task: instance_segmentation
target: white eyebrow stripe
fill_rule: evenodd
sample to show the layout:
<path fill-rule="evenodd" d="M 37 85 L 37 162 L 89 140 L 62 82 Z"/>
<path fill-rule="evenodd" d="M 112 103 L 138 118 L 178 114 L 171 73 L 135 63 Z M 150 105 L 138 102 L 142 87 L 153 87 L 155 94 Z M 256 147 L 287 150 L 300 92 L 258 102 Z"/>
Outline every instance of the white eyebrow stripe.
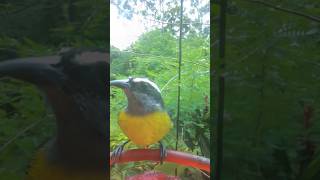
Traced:
<path fill-rule="evenodd" d="M 150 86 L 152 86 L 160 93 L 161 92 L 158 86 L 153 82 L 146 78 L 134 78 L 133 81 L 136 82 L 146 82 L 150 84 L 152 85 Z"/>

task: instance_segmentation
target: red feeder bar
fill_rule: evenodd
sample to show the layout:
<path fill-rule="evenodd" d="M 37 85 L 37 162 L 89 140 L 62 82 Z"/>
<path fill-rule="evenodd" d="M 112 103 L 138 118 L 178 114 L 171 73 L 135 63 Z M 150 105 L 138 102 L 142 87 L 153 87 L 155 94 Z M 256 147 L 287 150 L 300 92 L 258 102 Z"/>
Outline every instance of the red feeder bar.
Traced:
<path fill-rule="evenodd" d="M 204 170 L 202 171 L 210 172 L 210 159 L 199 156 L 182 152 L 170 150 L 167 150 L 167 157 L 162 161 L 170 162 L 199 169 Z M 160 161 L 160 150 L 158 149 L 133 149 L 135 150 L 130 150 L 123 152 L 122 153 L 120 158 L 121 159 L 116 162 L 112 160 L 110 160 L 110 165 L 114 163 L 123 163 L 141 161 L 147 160 L 150 161 Z"/>

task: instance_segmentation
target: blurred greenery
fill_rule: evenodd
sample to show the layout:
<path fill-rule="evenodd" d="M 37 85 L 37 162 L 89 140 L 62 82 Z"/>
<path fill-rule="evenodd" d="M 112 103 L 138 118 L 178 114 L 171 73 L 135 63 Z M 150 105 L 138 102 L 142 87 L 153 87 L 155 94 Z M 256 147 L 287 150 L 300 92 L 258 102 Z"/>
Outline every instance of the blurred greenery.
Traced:
<path fill-rule="evenodd" d="M 87 1 L 89 0 L 60 0 L 56 1 L 44 0 L 25 0 L 9 1 L 5 0 L 0 2 L 0 61 L 10 59 L 23 57 L 42 56 L 55 54 L 65 47 L 82 47 L 109 48 L 109 26 L 108 22 L 109 14 L 109 1 L 99 0 Z M 23 179 L 30 162 L 33 158 L 36 151 L 54 135 L 55 131 L 54 117 L 41 91 L 32 85 L 19 81 L 7 78 L 0 78 L 0 179 L 7 180 Z"/>
<path fill-rule="evenodd" d="M 269 8 L 259 1 L 245 0 L 229 0 L 227 12 L 226 47 L 226 64 L 225 75 L 226 79 L 225 102 L 224 140 L 224 158 L 222 179 L 229 180 L 243 180 L 270 179 L 274 180 L 313 179 L 319 179 L 320 165 L 319 160 L 319 132 L 320 128 L 319 113 L 319 95 L 320 26 L 319 22 L 282 10 L 286 9 L 319 18 L 320 2 L 316 0 L 278 0 L 262 1 L 280 9 Z M 218 3 L 212 3 L 211 8 L 213 15 L 213 36 L 218 37 L 218 18 L 219 7 Z M 217 39 L 213 38 L 214 49 L 218 48 Z M 310 126 L 303 125 L 310 121 Z M 216 65 L 218 70 L 219 58 Z M 312 161 L 317 159 L 317 163 Z"/>

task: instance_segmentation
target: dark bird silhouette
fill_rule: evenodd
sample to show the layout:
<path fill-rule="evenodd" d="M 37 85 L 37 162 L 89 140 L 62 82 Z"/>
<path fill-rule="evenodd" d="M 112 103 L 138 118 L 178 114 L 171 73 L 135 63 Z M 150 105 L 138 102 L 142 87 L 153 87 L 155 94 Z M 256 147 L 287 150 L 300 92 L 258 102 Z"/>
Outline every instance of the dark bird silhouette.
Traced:
<path fill-rule="evenodd" d="M 55 137 L 42 148 L 36 155 L 32 163 L 28 172 L 27 179 L 34 180 L 79 180 L 86 179 L 105 180 L 107 177 L 107 170 L 108 166 L 107 161 L 109 157 L 107 139 L 108 133 L 107 123 L 109 107 L 107 105 L 107 98 L 109 98 L 106 87 L 108 79 L 109 54 L 101 50 L 72 49 L 55 56 L 24 58 L 5 61 L 0 63 L 0 77 L 6 76 L 22 80 L 36 85 L 40 90 L 44 91 L 56 117 L 57 132 Z"/>

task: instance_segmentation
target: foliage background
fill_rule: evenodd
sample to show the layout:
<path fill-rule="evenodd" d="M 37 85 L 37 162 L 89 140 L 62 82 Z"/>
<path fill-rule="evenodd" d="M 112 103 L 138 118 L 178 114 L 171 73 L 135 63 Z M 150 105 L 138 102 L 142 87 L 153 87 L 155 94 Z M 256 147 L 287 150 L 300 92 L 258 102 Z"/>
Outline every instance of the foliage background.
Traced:
<path fill-rule="evenodd" d="M 285 0 L 275 1 L 229 0 L 227 10 L 226 49 L 226 67 L 225 71 L 226 79 L 225 103 L 224 140 L 224 154 L 223 179 L 253 180 L 258 179 L 288 180 L 293 179 L 319 179 L 319 111 L 319 92 L 320 29 L 319 22 L 289 13 L 283 11 L 283 8 L 319 18 L 320 10 L 320 2 L 315 0 L 301 1 L 289 1 Z M 213 37 L 218 37 L 218 20 L 219 4 L 215 1 L 211 6 L 213 25 Z M 213 38 L 213 49 L 217 49 L 217 39 Z M 219 63 L 217 58 L 216 69 L 219 73 Z M 280 9 L 271 8 L 264 3 Z M 212 54 L 216 57 L 217 50 Z"/>
<path fill-rule="evenodd" d="M 100 0 L 81 0 L 77 1 L 73 0 L 59 0 L 55 1 L 45 0 L 23 0 L 11 1 L 5 0 L 0 2 L 0 61 L 10 59 L 23 57 L 42 56 L 56 54 L 64 47 L 90 47 L 109 48 L 109 27 L 108 20 L 109 16 L 108 1 Z M 54 117 L 41 92 L 32 85 L 19 81 L 7 78 L 0 78 L 0 179 L 8 180 L 23 179 L 29 165 L 37 149 L 38 149 L 52 137 L 55 131 Z"/>

